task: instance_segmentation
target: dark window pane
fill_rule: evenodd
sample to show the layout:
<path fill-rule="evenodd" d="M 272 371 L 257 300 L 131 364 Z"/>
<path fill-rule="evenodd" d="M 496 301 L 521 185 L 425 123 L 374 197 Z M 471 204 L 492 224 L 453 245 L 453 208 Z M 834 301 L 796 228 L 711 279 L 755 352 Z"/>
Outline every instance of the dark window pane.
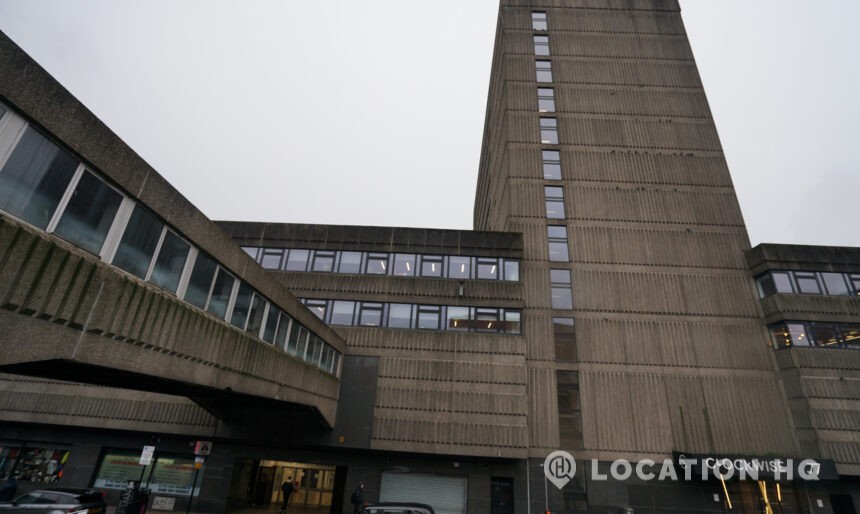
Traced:
<path fill-rule="evenodd" d="M 394 260 L 394 269 L 393 274 L 400 276 L 415 276 L 415 260 L 416 256 L 413 254 L 396 254 Z"/>
<path fill-rule="evenodd" d="M 230 322 L 234 326 L 240 329 L 244 329 L 253 293 L 253 288 L 245 282 L 241 282 L 234 305 L 233 311 Z"/>
<path fill-rule="evenodd" d="M 185 301 L 200 308 L 205 306 L 217 265 L 207 254 L 198 253 L 184 298 Z"/>
<path fill-rule="evenodd" d="M 848 295 L 850 294 L 848 286 L 846 282 L 845 277 L 842 273 L 823 272 L 821 275 L 827 291 L 828 295 Z"/>
<path fill-rule="evenodd" d="M 301 326 L 298 332 L 298 336 L 296 342 L 296 347 L 292 349 L 293 354 L 300 358 L 304 358 L 308 342 L 308 340 L 312 335 L 305 326 Z"/>
<path fill-rule="evenodd" d="M 285 268 L 288 271 L 305 271 L 307 268 L 307 263 L 309 255 L 309 250 L 297 249 L 293 249 L 289 251 Z"/>
<path fill-rule="evenodd" d="M 282 249 L 271 249 L 267 248 L 262 250 L 262 254 L 260 263 L 263 268 L 277 270 L 281 269 L 284 250 Z"/>
<path fill-rule="evenodd" d="M 457 331 L 468 331 L 470 327 L 470 315 L 468 307 L 460 307 L 448 306 L 446 314 L 446 330 Z"/>
<path fill-rule="evenodd" d="M 498 259 L 493 259 L 477 258 L 477 279 L 489 279 L 493 280 L 498 279 Z"/>
<path fill-rule="evenodd" d="M 294 323 L 294 325 L 291 331 L 288 344 L 287 351 L 293 355 L 297 355 L 300 348 L 303 350 L 308 333 L 307 329 L 302 325 Z"/>
<path fill-rule="evenodd" d="M 235 278 L 223 269 L 219 267 L 218 271 L 207 308 L 207 311 L 218 317 L 224 319 L 227 307 L 233 288 L 235 282 Z"/>
<path fill-rule="evenodd" d="M 509 281 L 519 281 L 519 261 L 505 260 L 504 263 L 504 280 Z"/>
<path fill-rule="evenodd" d="M 0 209 L 42 229 L 46 228 L 79 163 L 74 157 L 64 151 L 29 126 L 0 172 Z"/>
<path fill-rule="evenodd" d="M 56 234 L 84 249 L 97 255 L 112 224 L 122 199 L 121 195 L 90 173 L 86 171 L 81 177 L 69 202 L 65 209 L 55 230 Z"/>
<path fill-rule="evenodd" d="M 799 323 L 780 323 L 769 327 L 772 341 L 775 349 L 785 348 L 792 346 L 809 346 L 809 340 L 804 325 Z"/>
<path fill-rule="evenodd" d="M 575 333 L 574 319 L 565 317 L 553 317 L 553 325 L 555 352 L 556 361 L 567 362 L 575 362 L 576 358 Z"/>
<path fill-rule="evenodd" d="M 335 256 L 335 252 L 323 251 L 315 251 L 314 254 L 312 266 L 312 271 L 319 272 L 331 272 L 333 268 Z"/>
<path fill-rule="evenodd" d="M 796 272 L 795 277 L 800 293 L 811 294 L 821 294 L 821 290 L 817 280 L 813 273 L 804 273 Z"/>
<path fill-rule="evenodd" d="M 810 328 L 810 334 L 812 338 L 812 343 L 816 346 L 833 346 L 838 345 L 840 341 L 838 328 L 834 324 L 813 322 L 809 324 Z"/>
<path fill-rule="evenodd" d="M 760 298 L 766 297 L 776 293 L 776 287 L 772 276 L 770 273 L 766 273 L 757 279 L 756 282 Z"/>
<path fill-rule="evenodd" d="M 285 346 L 288 336 L 292 320 L 290 316 L 282 312 L 281 311 L 276 336 L 274 342 L 274 346 L 285 351 Z"/>
<path fill-rule="evenodd" d="M 388 273 L 388 254 L 368 254 L 366 272 L 368 274 L 380 274 L 384 275 Z"/>
<path fill-rule="evenodd" d="M 569 255 L 568 246 L 566 242 L 549 242 L 549 260 L 555 262 L 564 262 L 569 261 Z"/>
<path fill-rule="evenodd" d="M 353 319 L 355 304 L 353 301 L 334 301 L 332 307 L 330 323 L 334 325 L 343 325 L 348 326 L 353 324 Z"/>
<path fill-rule="evenodd" d="M 448 278 L 458 278 L 467 279 L 471 277 L 471 257 L 453 256 L 449 257 L 448 274 Z"/>
<path fill-rule="evenodd" d="M 427 277 L 442 277 L 442 256 L 421 256 L 422 262 L 421 275 Z"/>
<path fill-rule="evenodd" d="M 499 313 L 498 309 L 476 308 L 475 311 L 475 321 L 474 325 L 479 332 L 496 332 L 502 330 L 502 325 L 500 321 Z"/>
<path fill-rule="evenodd" d="M 860 323 L 848 323 L 840 325 L 841 333 L 843 342 L 848 348 L 860 349 Z"/>
<path fill-rule="evenodd" d="M 391 303 L 389 307 L 389 317 L 387 326 L 391 328 L 411 328 L 412 314 L 412 304 Z"/>
<path fill-rule="evenodd" d="M 280 310 L 273 305 L 270 306 L 262 338 L 265 342 L 273 343 L 278 321 L 280 314 Z"/>
<path fill-rule="evenodd" d="M 360 273 L 361 256 L 361 252 L 347 252 L 345 251 L 340 253 L 340 262 L 339 269 L 340 273 L 353 273 L 355 274 Z"/>
<path fill-rule="evenodd" d="M 175 234 L 168 230 L 166 233 L 150 278 L 152 283 L 172 292 L 176 292 L 190 249 L 190 245 L 184 241 Z"/>
<path fill-rule="evenodd" d="M 259 332 L 261 325 L 266 302 L 265 298 L 255 293 L 251 305 L 248 318 L 248 322 L 246 327 L 246 331 L 256 336 Z"/>
<path fill-rule="evenodd" d="M 145 278 L 148 269 L 162 232 L 164 225 L 160 220 L 147 210 L 139 205 L 136 205 L 124 232 L 118 248 L 113 260 L 114 265 L 140 278 Z"/>

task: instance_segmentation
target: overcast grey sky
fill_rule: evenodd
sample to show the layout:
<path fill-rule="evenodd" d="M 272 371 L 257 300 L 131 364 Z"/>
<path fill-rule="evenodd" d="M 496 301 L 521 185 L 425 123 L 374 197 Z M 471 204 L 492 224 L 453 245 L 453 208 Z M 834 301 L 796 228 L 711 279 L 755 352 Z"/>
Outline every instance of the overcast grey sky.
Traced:
<path fill-rule="evenodd" d="M 497 11 L 497 0 L 439 0 L 432 2 L 385 0 L 302 2 L 291 0 L 149 0 L 145 2 L 118 0 L 0 0 L 0 27 L 211 219 L 455 228 L 470 228 Z M 860 215 L 854 204 L 860 194 L 860 121 L 859 2 L 844 0 L 681 0 L 684 18 L 753 243 L 766 242 L 860 246 Z"/>

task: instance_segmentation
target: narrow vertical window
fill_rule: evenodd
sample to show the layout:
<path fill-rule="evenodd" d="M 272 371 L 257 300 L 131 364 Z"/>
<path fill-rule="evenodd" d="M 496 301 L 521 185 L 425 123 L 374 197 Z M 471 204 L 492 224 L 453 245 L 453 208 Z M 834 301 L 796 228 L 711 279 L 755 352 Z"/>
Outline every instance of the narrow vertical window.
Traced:
<path fill-rule="evenodd" d="M 113 260 L 112 264 L 141 279 L 145 278 L 155 251 L 164 228 L 164 224 L 156 216 L 140 205 L 136 205 L 124 232 Z"/>
<path fill-rule="evenodd" d="M 533 30 L 538 31 L 544 31 L 548 30 L 547 23 L 547 12 L 535 11 L 531 13 L 532 19 L 532 26 Z"/>
<path fill-rule="evenodd" d="M 217 266 L 217 264 L 207 254 L 198 253 L 185 294 L 184 299 L 185 301 L 202 309 L 205 306 Z"/>
<path fill-rule="evenodd" d="M 542 150 L 542 164 L 544 179 L 551 180 L 561 180 L 561 173 L 560 152 L 557 150 Z"/>
<path fill-rule="evenodd" d="M 535 55 L 540 56 L 550 56 L 549 41 L 549 37 L 545 35 L 534 35 L 533 38 L 534 51 Z"/>
<path fill-rule="evenodd" d="M 175 293 L 177 290 L 182 273 L 184 269 L 190 249 L 190 245 L 171 231 L 169 229 L 165 234 L 161 247 L 152 272 L 150 278 L 152 283 L 169 291 Z"/>
<path fill-rule="evenodd" d="M 213 286 L 211 295 L 206 310 L 219 318 L 224 319 L 226 314 L 227 307 L 230 299 L 235 282 L 235 278 L 219 266 L 217 275 Z"/>
<path fill-rule="evenodd" d="M 553 225 L 547 226 L 549 254 L 549 260 L 555 262 L 569 262 L 569 252 L 566 226 Z"/>
<path fill-rule="evenodd" d="M 536 82 L 549 83 L 553 81 L 552 74 L 552 69 L 551 62 L 547 60 L 536 60 Z"/>
<path fill-rule="evenodd" d="M 563 188 L 556 186 L 545 186 L 545 195 L 546 217 L 552 219 L 561 219 L 565 218 L 564 204 L 563 199 Z"/>
<path fill-rule="evenodd" d="M 557 119 L 553 118 L 540 118 L 540 140 L 542 144 L 559 144 L 558 134 Z"/>
<path fill-rule="evenodd" d="M 538 108 L 539 112 L 555 112 L 556 108 L 554 98 L 554 90 L 551 88 L 538 88 Z"/>
<path fill-rule="evenodd" d="M 553 309 L 572 309 L 572 297 L 570 271 L 563 269 L 550 269 L 551 296 L 551 304 Z"/>

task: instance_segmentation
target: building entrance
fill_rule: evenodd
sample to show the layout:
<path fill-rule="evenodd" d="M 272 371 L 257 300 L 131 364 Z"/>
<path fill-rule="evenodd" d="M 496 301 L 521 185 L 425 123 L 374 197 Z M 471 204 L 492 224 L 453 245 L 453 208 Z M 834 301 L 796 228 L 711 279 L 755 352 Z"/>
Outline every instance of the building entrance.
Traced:
<path fill-rule="evenodd" d="M 261 460 L 255 474 L 252 478 L 253 503 L 258 506 L 269 505 L 275 506 L 283 504 L 282 484 L 288 481 L 293 483 L 294 491 L 289 500 L 289 507 L 317 508 L 321 512 L 328 512 L 331 506 L 335 483 L 336 467 L 296 462 L 265 460 Z"/>
<path fill-rule="evenodd" d="M 732 509 L 742 514 L 800 514 L 801 511 L 798 506 L 798 498 L 793 483 L 780 483 L 769 480 L 762 480 L 758 481 L 727 481 L 726 484 Z"/>

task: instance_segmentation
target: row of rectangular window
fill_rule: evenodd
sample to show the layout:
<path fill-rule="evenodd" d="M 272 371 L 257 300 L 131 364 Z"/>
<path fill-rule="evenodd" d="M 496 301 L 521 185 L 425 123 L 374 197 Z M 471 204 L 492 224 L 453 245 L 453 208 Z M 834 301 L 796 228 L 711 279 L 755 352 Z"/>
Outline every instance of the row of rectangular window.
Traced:
<path fill-rule="evenodd" d="M 485 307 L 471 307 L 341 300 L 302 299 L 303 303 L 322 320 L 330 325 L 379 327 L 404 329 L 521 334 L 521 312 L 516 309 L 508 309 Z"/>
<path fill-rule="evenodd" d="M 306 272 L 325 272 L 381 275 L 433 277 L 442 278 L 519 281 L 519 261 L 504 258 L 390 253 L 273 248 L 244 246 L 243 250 L 265 269 Z"/>
<path fill-rule="evenodd" d="M 845 296 L 855 296 L 860 295 L 860 273 L 817 272 L 811 271 L 769 271 L 757 277 L 756 282 L 759 295 L 762 298 L 778 293 L 787 294 L 807 294 Z"/>
<path fill-rule="evenodd" d="M 4 109 L 0 116 L 0 210 L 98 256 L 115 267 L 159 287 L 270 344 L 275 342 L 275 333 L 266 330 L 262 322 L 276 326 L 281 318 L 292 320 L 248 285 L 234 276 L 209 256 L 182 238 L 156 215 L 106 182 L 72 155 L 40 133 L 23 119 Z M 308 361 L 332 373 L 331 362 L 340 359 L 330 355 L 338 353 L 326 344 L 326 350 L 320 349 L 320 359 Z M 330 356 L 324 362 L 322 353 Z"/>
<path fill-rule="evenodd" d="M 860 323 L 838 323 L 794 321 L 787 321 L 768 326 L 773 349 L 779 349 L 791 347 L 818 347 L 839 348 L 860 349 Z"/>

